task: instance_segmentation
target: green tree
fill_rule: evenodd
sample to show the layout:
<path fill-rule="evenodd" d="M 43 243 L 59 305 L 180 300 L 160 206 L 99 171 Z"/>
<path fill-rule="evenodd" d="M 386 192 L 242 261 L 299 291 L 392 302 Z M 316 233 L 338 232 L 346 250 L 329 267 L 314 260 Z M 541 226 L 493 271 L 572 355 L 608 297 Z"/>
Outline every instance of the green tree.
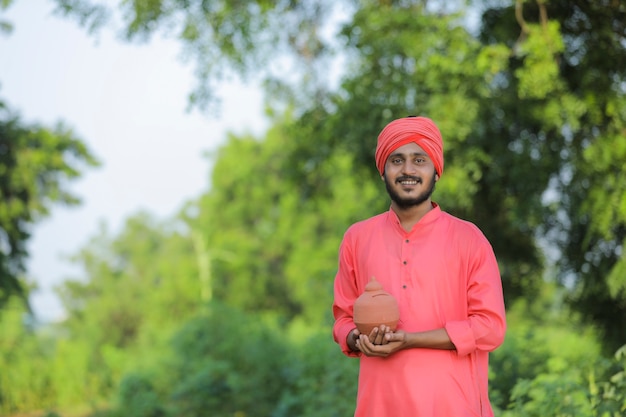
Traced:
<path fill-rule="evenodd" d="M 328 328 L 310 329 L 298 329 L 282 326 L 255 313 L 245 313 L 236 308 L 217 302 L 210 302 L 205 310 L 183 324 L 173 337 L 169 357 L 141 373 L 133 372 L 123 377 L 111 416 L 158 416 L 167 415 L 204 416 L 208 414 L 218 416 L 246 415 L 265 416 L 341 416 L 353 412 L 358 372 L 358 360 L 347 361 L 328 337 Z"/>
<path fill-rule="evenodd" d="M 70 205 L 78 204 L 80 200 L 67 189 L 67 183 L 80 177 L 85 167 L 97 166 L 98 162 L 81 140 L 77 138 L 72 130 L 61 124 L 49 129 L 38 125 L 25 123 L 0 100 L 0 295 L 0 308 L 6 303 L 11 295 L 18 294 L 25 299 L 26 292 L 21 278 L 25 271 L 25 261 L 28 257 L 27 244 L 31 236 L 34 223 L 48 215 L 53 204 L 60 203 Z"/>
<path fill-rule="evenodd" d="M 123 377 L 133 369 L 138 372 L 161 359 L 171 335 L 181 323 L 198 312 L 204 304 L 192 240 L 178 219 L 165 222 L 158 221 L 147 213 L 138 213 L 128 219 L 119 235 L 111 236 L 105 226 L 73 259 L 85 271 L 85 277 L 68 278 L 58 289 L 68 317 L 57 329 L 62 336 L 56 345 L 59 367 L 71 355 L 77 358 L 69 369 L 57 371 L 54 383 L 62 387 L 68 372 L 75 372 L 72 380 L 89 382 L 63 392 L 69 396 L 79 394 L 82 402 L 97 402 L 110 398 Z"/>
<path fill-rule="evenodd" d="M 167 331 L 198 311 L 202 307 L 201 288 L 192 240 L 187 234 L 180 233 L 180 221 L 160 222 L 144 211 L 128 218 L 122 231 L 118 236 L 111 237 L 105 226 L 73 259 L 85 270 L 86 278 L 67 279 L 59 288 L 60 295 L 69 316 L 63 325 L 76 336 L 82 336 L 95 346 L 109 345 L 121 349 L 134 346 L 139 342 L 150 342 L 142 339 Z M 88 328 L 89 334 L 83 332 Z"/>
<path fill-rule="evenodd" d="M 516 2 L 515 6 L 495 7 L 484 11 L 481 39 L 490 45 L 506 45 L 511 51 L 506 70 L 501 72 L 497 90 L 499 105 L 488 118 L 498 120 L 498 129 L 488 131 L 490 137 L 503 137 L 510 151 L 524 154 L 538 169 L 514 180 L 518 184 L 541 182 L 543 189 L 534 194 L 523 193 L 524 197 L 538 202 L 530 213 L 533 218 L 539 217 L 543 208 L 538 236 L 546 239 L 559 250 L 558 277 L 573 290 L 569 300 L 571 306 L 587 320 L 598 325 L 604 332 L 607 352 L 614 352 L 626 339 L 626 330 L 621 324 L 626 318 L 626 296 L 623 271 L 626 254 L 622 250 L 626 237 L 626 193 L 619 174 L 624 168 L 626 135 L 624 128 L 626 117 L 623 82 L 626 59 L 625 27 L 626 11 L 620 2 L 600 1 L 554 1 Z M 516 165 L 501 165 L 510 173 Z M 506 24 L 515 17 L 518 26 Z M 486 117 L 483 126 L 490 126 Z"/>
<path fill-rule="evenodd" d="M 0 374 L 0 415 L 9 415 L 25 410 L 34 410 L 50 404 L 54 397 L 54 389 L 50 387 L 49 373 L 41 371 L 47 367 L 50 351 L 45 346 L 51 341 L 44 335 L 37 335 L 34 331 L 32 326 L 25 325 L 25 319 L 29 314 L 23 302 L 18 296 L 11 296 L 0 312 L 0 332 L 2 336 L 0 343 L 0 367 L 4 370 Z"/>
<path fill-rule="evenodd" d="M 353 176 L 352 155 L 339 153 L 324 161 L 323 165 L 303 181 L 296 181 L 291 177 L 296 145 L 292 121 L 278 121 L 263 139 L 231 135 L 227 143 L 217 152 L 210 190 L 197 201 L 197 217 L 190 218 L 190 227 L 202 235 L 213 261 L 211 271 L 213 294 L 219 300 L 247 311 L 265 312 L 278 315 L 287 320 L 298 318 L 317 324 L 322 320 L 329 323 L 331 319 L 329 306 L 332 301 L 332 280 L 336 271 L 337 251 L 342 234 L 349 224 L 370 211 L 370 203 L 376 204 L 384 190 Z M 312 199 L 306 194 L 313 181 L 325 181 L 327 198 Z"/>
<path fill-rule="evenodd" d="M 545 284 L 540 297 L 534 300 L 521 299 L 509 308 L 507 318 L 510 325 L 504 345 L 490 356 L 490 395 L 498 416 L 506 417 L 561 416 L 617 417 L 622 415 L 626 409 L 625 382 L 626 346 L 621 348 L 612 356 L 602 355 L 603 341 L 596 328 L 580 321 L 574 313 L 563 302 L 564 291 L 555 284 Z"/>

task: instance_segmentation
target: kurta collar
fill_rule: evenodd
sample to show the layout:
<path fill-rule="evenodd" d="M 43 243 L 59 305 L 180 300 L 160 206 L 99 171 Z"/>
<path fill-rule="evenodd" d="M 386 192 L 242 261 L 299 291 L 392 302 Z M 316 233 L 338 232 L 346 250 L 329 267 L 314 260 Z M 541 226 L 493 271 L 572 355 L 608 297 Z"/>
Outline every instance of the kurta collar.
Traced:
<path fill-rule="evenodd" d="M 441 211 L 440 207 L 436 202 L 432 202 L 433 209 L 424 215 L 412 228 L 411 232 L 407 232 L 402 226 L 398 217 L 391 207 L 388 212 L 388 220 L 391 224 L 405 235 L 410 234 L 414 232 L 418 229 L 436 221 L 441 215 Z"/>

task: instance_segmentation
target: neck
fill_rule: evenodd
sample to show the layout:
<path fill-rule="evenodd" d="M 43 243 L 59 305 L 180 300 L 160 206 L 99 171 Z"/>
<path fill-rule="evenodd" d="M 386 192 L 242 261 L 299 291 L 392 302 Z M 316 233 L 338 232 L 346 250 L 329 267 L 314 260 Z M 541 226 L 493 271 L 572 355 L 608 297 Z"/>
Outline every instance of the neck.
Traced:
<path fill-rule="evenodd" d="M 418 205 L 409 207 L 401 207 L 396 204 L 396 202 L 392 201 L 391 207 L 398 217 L 403 228 L 407 231 L 411 231 L 414 225 L 420 221 L 427 213 L 433 209 L 432 201 L 429 199 Z"/>

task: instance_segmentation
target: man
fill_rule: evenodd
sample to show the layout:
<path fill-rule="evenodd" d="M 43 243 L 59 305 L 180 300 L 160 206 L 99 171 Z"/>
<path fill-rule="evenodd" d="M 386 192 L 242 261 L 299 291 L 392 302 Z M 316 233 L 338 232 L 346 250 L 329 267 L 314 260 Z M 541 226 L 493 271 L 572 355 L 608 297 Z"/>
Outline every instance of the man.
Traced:
<path fill-rule="evenodd" d="M 333 313 L 335 318 L 333 337 L 346 355 L 361 357 L 355 417 L 488 417 L 494 415 L 488 398 L 488 354 L 503 342 L 506 325 L 501 280 L 496 259 L 490 244 L 478 228 L 441 210 L 431 199 L 431 195 L 443 172 L 444 163 L 442 134 L 432 120 L 424 117 L 407 117 L 390 122 L 379 135 L 375 158 L 377 168 L 391 198 L 391 206 L 389 211 L 352 225 L 345 233 L 339 252 L 339 266 L 334 285 Z M 359 333 L 353 321 L 353 304 L 373 275 L 398 302 L 401 319 L 395 332 L 385 325 L 378 326 L 368 335 Z"/>

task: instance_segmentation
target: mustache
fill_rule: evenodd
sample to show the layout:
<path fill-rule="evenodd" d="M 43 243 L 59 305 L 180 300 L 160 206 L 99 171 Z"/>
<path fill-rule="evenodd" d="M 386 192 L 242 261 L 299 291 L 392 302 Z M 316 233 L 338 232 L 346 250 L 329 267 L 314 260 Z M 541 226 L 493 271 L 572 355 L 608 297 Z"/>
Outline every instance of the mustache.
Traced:
<path fill-rule="evenodd" d="M 418 183 L 422 183 L 423 181 L 421 177 L 407 176 L 401 176 L 396 179 L 395 182 L 398 183 L 402 181 L 412 180 L 418 182 Z"/>

